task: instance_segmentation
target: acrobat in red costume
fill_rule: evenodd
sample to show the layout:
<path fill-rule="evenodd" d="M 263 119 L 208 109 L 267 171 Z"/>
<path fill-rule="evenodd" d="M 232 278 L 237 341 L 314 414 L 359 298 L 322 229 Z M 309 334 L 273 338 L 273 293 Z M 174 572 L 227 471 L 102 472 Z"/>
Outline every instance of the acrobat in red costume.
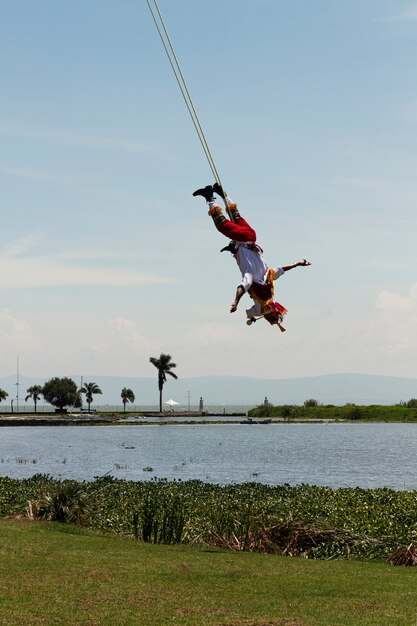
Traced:
<path fill-rule="evenodd" d="M 256 232 L 240 214 L 236 205 L 224 192 L 219 184 L 215 182 L 213 186 L 209 185 L 194 192 L 193 196 L 203 196 L 209 205 L 209 214 L 212 218 L 217 229 L 224 235 L 233 241 L 221 251 L 228 250 L 233 254 L 241 271 L 242 279 L 237 288 L 235 298 L 230 309 L 231 314 L 236 311 L 241 297 L 247 292 L 255 302 L 246 312 L 248 319 L 247 323 L 251 324 L 258 317 L 264 317 L 269 323 L 278 325 L 281 331 L 285 331 L 282 325 L 283 317 L 288 311 L 279 303 L 274 301 L 274 281 L 292 268 L 311 265 L 306 259 L 290 265 L 273 267 L 268 267 L 263 258 L 263 250 L 256 242 Z M 224 216 L 222 209 L 216 202 L 215 193 L 223 199 L 230 220 Z"/>

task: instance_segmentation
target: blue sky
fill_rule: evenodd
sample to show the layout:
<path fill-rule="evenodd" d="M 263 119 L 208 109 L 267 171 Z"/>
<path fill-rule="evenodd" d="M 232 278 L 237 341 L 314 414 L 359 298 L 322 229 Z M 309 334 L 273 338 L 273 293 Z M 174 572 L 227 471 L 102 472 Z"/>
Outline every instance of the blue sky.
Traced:
<path fill-rule="evenodd" d="M 193 189 L 214 181 L 168 64 L 144 0 L 41 1 L 0 0 L 0 172 L 2 219 L 0 258 L 0 377 L 13 373 L 18 355 L 22 372 L 28 376 L 99 375 L 153 376 L 149 356 L 165 352 L 172 354 L 179 376 L 248 375 L 282 378 L 340 372 L 357 372 L 415 377 L 417 370 L 416 132 L 417 128 L 417 2 L 397 0 L 235 0 L 159 0 L 164 16 L 225 187 L 255 228 L 269 264 L 286 264 L 308 257 L 312 268 L 293 270 L 277 283 L 278 299 L 289 309 L 285 335 L 261 322 L 249 328 L 245 324 L 246 297 L 235 315 L 228 313 L 240 275 L 232 257 L 218 252 L 227 241 L 214 229 L 203 201 L 192 197 Z"/>

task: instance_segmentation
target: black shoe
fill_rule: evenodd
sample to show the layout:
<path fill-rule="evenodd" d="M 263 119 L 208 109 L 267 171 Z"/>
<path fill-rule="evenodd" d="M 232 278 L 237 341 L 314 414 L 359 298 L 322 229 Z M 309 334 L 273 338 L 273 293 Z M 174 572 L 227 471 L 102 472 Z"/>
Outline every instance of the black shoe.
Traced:
<path fill-rule="evenodd" d="M 217 194 L 224 199 L 225 198 L 225 194 L 223 190 L 223 189 L 219 183 L 215 182 L 212 188 L 213 192 Z"/>
<path fill-rule="evenodd" d="M 208 203 L 213 197 L 213 188 L 210 184 L 204 188 L 199 189 L 195 191 L 192 195 L 195 196 L 201 196 L 205 198 Z"/>
<path fill-rule="evenodd" d="M 228 245 L 220 250 L 220 252 L 227 251 L 231 252 L 234 256 L 236 254 L 237 250 L 237 248 L 235 242 L 231 241 Z"/>

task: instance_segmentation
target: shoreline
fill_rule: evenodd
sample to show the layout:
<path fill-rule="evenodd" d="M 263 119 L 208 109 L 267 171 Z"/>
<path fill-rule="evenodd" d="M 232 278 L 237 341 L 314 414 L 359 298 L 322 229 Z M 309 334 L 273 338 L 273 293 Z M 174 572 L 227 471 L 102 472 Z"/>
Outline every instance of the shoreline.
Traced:
<path fill-rule="evenodd" d="M 341 407 L 319 405 L 310 407 L 266 407 L 262 406 L 248 411 L 241 410 L 203 411 L 189 410 L 165 411 L 161 412 L 153 410 L 131 411 L 104 411 L 87 413 L 83 411 L 63 412 L 40 412 L 28 411 L 16 413 L 0 412 L 0 427 L 39 426 L 127 426 L 160 425 L 241 424 L 245 425 L 284 424 L 336 424 L 409 423 L 417 423 L 417 409 L 400 406 L 391 407 L 379 406 L 362 407 L 349 405 Z"/>
<path fill-rule="evenodd" d="M 212 406 L 206 410 L 200 411 L 194 409 L 188 410 L 183 409 L 158 411 L 151 407 L 142 410 L 132 409 L 128 411 L 96 408 L 89 413 L 85 410 L 61 411 L 37 411 L 29 410 L 11 413 L 7 411 L 0 412 L 0 427 L 15 426 L 63 426 L 86 425 L 129 425 L 236 424 L 254 425 L 259 424 L 329 424 L 340 423 L 344 424 L 385 423 L 417 423 L 417 400 L 407 402 L 392 406 L 378 405 L 362 406 L 351 404 L 340 406 L 315 404 L 315 400 L 302 406 L 261 405 L 250 409 L 243 406 L 230 406 L 229 411 L 224 407 L 219 408 Z"/>
<path fill-rule="evenodd" d="M 39 426 L 110 425 L 150 425 L 181 424 L 222 423 L 222 417 L 236 417 L 236 421 L 224 421 L 223 423 L 239 423 L 241 418 L 246 418 L 246 413 L 224 413 L 220 415 L 218 413 L 182 412 L 169 413 L 147 412 L 143 412 L 139 415 L 119 414 L 115 415 L 95 414 L 62 414 L 58 416 L 55 414 L 30 414 L 10 415 L 0 414 L 0 427 Z M 164 421 L 140 421 L 142 417 L 153 418 L 164 418 Z M 191 420 L 183 421 L 176 421 L 176 417 L 189 417 Z M 126 421 L 133 417 L 137 417 L 139 421 Z M 211 417 L 217 417 L 215 421 L 206 419 Z M 191 418 L 201 418 L 197 420 Z"/>
<path fill-rule="evenodd" d="M 288 419 L 274 417 L 270 418 L 247 418 L 244 414 L 200 415 L 179 415 L 175 417 L 191 417 L 186 420 L 176 420 L 173 416 L 169 417 L 165 414 L 158 414 L 152 413 L 145 417 L 166 418 L 162 421 L 143 421 L 139 415 L 136 421 L 128 421 L 122 417 L 113 417 L 102 415 L 97 415 L 93 417 L 73 417 L 69 416 L 61 417 L 50 416 L 50 418 L 43 416 L 0 417 L 0 427 L 39 427 L 60 426 L 64 427 L 79 426 L 147 426 L 222 425 L 247 425 L 251 426 L 264 425 L 274 425 L 278 426 L 292 424 L 316 425 L 349 424 L 385 424 L 389 423 L 408 424 L 414 422 L 395 420 L 353 420 L 337 418 L 333 419 L 308 418 L 300 419 Z M 236 417 L 236 419 L 223 420 L 223 417 Z M 206 419 L 212 417 L 217 419 Z"/>

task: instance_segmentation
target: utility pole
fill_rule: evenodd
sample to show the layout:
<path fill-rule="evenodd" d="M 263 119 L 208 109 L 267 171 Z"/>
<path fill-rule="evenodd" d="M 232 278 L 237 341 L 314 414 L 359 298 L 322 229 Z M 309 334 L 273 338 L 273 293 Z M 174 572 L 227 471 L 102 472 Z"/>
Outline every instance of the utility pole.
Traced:
<path fill-rule="evenodd" d="M 80 411 L 82 411 L 83 406 L 82 393 L 79 394 L 80 400 Z M 83 387 L 83 376 L 81 376 L 80 387 L 80 391 Z"/>
<path fill-rule="evenodd" d="M 17 373 L 16 392 L 16 412 L 19 412 L 19 383 L 20 385 L 19 376 L 19 357 L 17 357 Z"/>

